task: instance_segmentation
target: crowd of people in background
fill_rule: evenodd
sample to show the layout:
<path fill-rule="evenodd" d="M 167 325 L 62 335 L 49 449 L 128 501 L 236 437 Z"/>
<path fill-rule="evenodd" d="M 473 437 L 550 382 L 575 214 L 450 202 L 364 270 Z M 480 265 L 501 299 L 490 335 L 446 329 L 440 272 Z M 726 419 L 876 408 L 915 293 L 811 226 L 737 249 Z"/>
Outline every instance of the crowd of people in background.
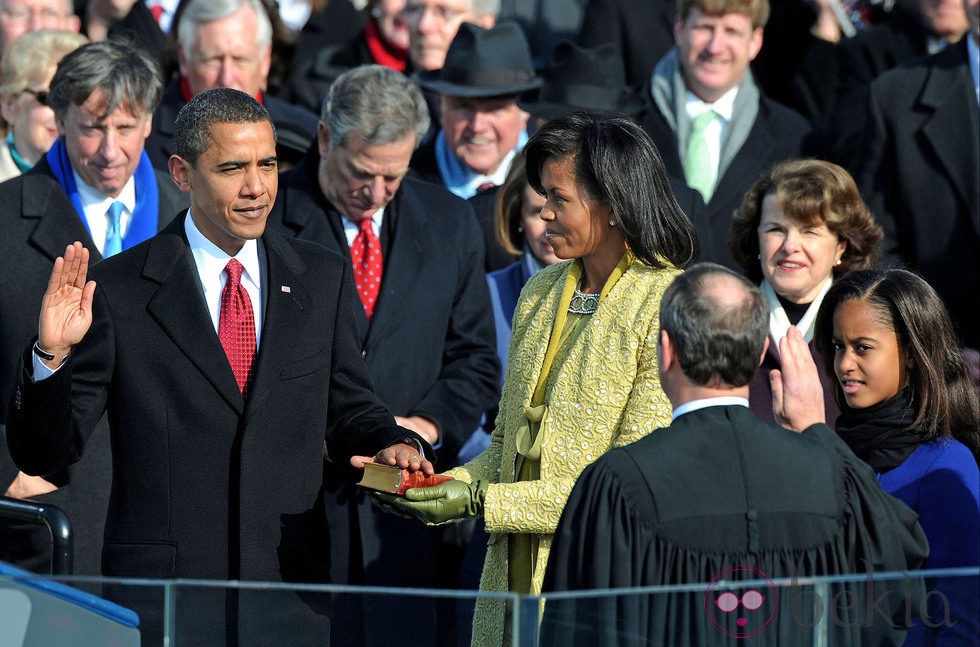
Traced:
<path fill-rule="evenodd" d="M 75 526 L 76 573 L 139 577 L 240 579 L 540 593 L 559 590 L 704 582 L 727 565 L 748 562 L 774 576 L 980 565 L 980 143 L 980 0 L 0 0 L 0 441 L 0 488 L 6 496 L 59 505 Z M 413 597 L 386 603 L 386 623 L 373 622 L 367 599 L 287 605 L 275 621 L 246 598 L 222 602 L 205 635 L 308 635 L 309 644 L 388 645 L 410 625 L 421 644 L 507 645 L 513 630 L 503 598 L 463 603 Z M 980 636 L 980 596 L 973 585 L 935 580 L 960 623 L 953 628 L 915 621 L 905 644 L 925 645 Z M 607 607 L 553 606 L 543 615 L 549 645 L 616 639 Z M 370 495 L 355 485 L 364 460 L 454 476 L 453 481 L 400 496 Z M 39 528 L 0 519 L 0 559 L 40 572 L 51 571 L 49 540 Z M 636 607 L 622 620 L 651 639 L 699 644 L 697 628 L 679 640 L 663 609 Z M 148 636 L 156 640 L 161 618 L 146 608 Z"/>

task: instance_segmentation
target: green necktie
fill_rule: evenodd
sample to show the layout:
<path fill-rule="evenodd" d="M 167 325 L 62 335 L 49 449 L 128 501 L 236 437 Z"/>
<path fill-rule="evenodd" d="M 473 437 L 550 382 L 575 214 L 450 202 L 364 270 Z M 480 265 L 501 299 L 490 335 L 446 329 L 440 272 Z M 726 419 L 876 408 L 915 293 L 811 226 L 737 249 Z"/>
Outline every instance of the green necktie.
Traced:
<path fill-rule="evenodd" d="M 709 110 L 693 119 L 687 144 L 684 168 L 685 178 L 688 185 L 702 194 L 705 204 L 710 201 L 714 188 L 714 184 L 708 145 L 704 133 L 706 129 L 715 119 L 717 115 L 713 110 Z"/>

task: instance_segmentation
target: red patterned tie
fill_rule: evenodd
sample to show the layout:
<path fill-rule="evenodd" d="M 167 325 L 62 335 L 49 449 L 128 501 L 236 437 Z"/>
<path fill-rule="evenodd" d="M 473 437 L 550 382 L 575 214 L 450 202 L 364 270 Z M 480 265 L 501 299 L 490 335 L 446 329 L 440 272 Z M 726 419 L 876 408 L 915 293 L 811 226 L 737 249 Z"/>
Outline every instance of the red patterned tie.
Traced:
<path fill-rule="evenodd" d="M 247 396 L 256 348 L 256 333 L 252 305 L 247 292 L 241 284 L 241 277 L 244 269 L 240 262 L 232 258 L 226 265 L 227 280 L 222 291 L 218 330 L 218 336 L 228 358 L 240 390 L 244 396 Z"/>
<path fill-rule="evenodd" d="M 382 255 L 380 241 L 378 237 L 374 232 L 371 218 L 365 218 L 358 222 L 359 231 L 352 242 L 351 251 L 356 287 L 368 319 L 372 319 L 379 292 L 382 275 Z"/>

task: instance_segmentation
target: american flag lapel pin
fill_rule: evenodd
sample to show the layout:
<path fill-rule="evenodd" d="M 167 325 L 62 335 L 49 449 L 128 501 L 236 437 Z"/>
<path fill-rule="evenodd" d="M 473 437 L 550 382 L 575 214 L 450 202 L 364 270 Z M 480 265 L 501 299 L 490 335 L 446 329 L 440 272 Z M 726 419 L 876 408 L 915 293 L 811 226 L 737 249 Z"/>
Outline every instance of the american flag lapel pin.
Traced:
<path fill-rule="evenodd" d="M 283 285 L 282 287 L 281 285 L 281 290 L 283 293 L 290 294 L 291 290 L 290 286 Z"/>

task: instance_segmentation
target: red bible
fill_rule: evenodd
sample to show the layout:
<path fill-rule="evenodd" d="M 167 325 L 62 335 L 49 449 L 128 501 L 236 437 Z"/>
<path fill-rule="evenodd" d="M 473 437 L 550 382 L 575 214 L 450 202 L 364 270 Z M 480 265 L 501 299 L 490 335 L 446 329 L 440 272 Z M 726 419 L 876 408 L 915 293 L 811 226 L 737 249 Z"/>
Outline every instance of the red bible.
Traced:
<path fill-rule="evenodd" d="M 358 485 L 375 490 L 401 495 L 408 489 L 430 487 L 452 480 L 452 477 L 435 474 L 427 477 L 422 471 L 409 472 L 409 470 L 390 465 L 375 463 L 365 463 L 364 468 L 364 473 Z"/>

